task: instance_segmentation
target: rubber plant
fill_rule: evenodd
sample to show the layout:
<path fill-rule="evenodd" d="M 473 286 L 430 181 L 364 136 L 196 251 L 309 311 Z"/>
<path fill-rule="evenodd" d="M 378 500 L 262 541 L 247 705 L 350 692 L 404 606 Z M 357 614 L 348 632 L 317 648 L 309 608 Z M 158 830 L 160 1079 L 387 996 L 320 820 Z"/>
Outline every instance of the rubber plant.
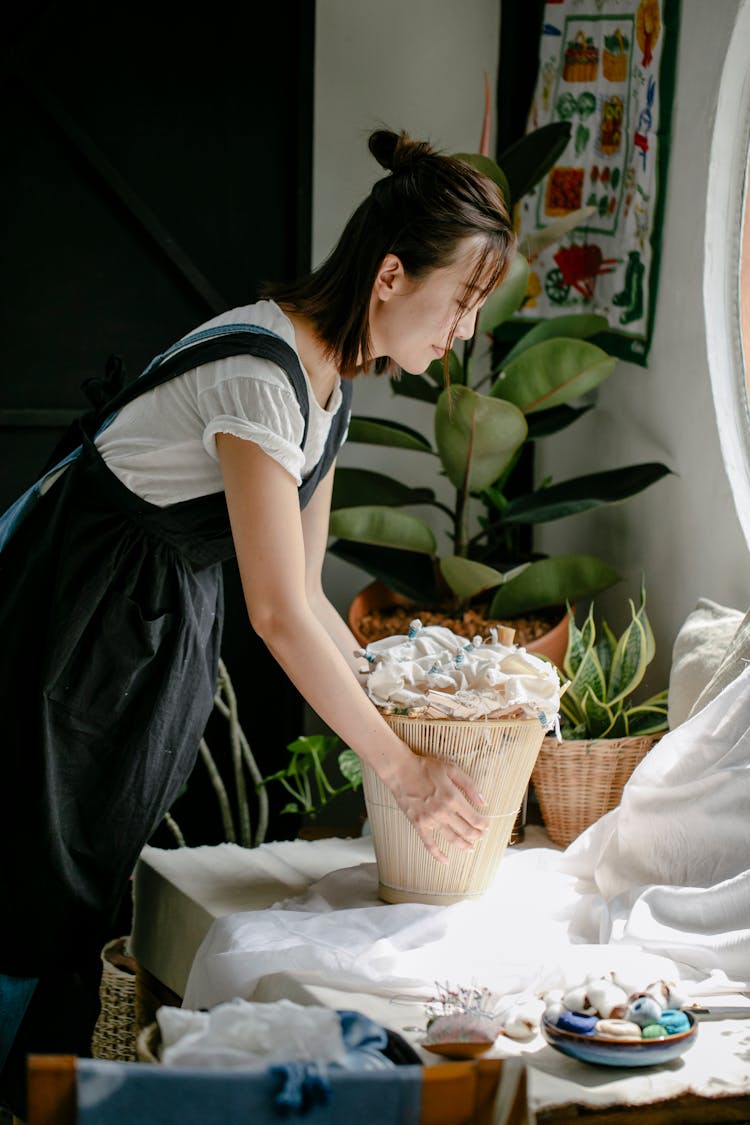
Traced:
<path fill-rule="evenodd" d="M 406 374 L 391 380 L 393 393 L 420 402 L 429 422 L 424 433 L 392 419 L 353 416 L 348 440 L 414 451 L 423 458 L 425 483 L 418 485 L 364 469 L 338 468 L 334 485 L 329 550 L 421 606 L 457 610 L 480 596 L 488 602 L 488 617 L 504 619 L 590 598 L 621 578 L 607 562 L 587 555 L 543 557 L 525 545 L 523 530 L 631 497 L 670 472 L 662 463 L 645 463 L 604 470 L 560 482 L 544 480 L 531 490 L 519 488 L 519 463 L 526 447 L 572 424 L 591 408 L 590 395 L 614 370 L 616 361 L 589 339 L 607 326 L 603 317 L 585 314 L 563 316 L 532 326 L 503 356 L 476 374 L 479 341 L 493 341 L 495 330 L 520 308 L 526 299 L 530 260 L 582 222 L 592 211 L 588 207 L 561 218 L 522 242 L 504 281 L 482 307 L 474 336 L 421 374 Z M 457 153 L 497 181 L 512 209 L 544 177 L 569 142 L 570 122 L 555 122 L 527 134 L 493 161 L 488 155 L 489 96 L 479 153 Z M 436 473 L 446 476 L 455 490 L 452 505 L 438 500 L 431 485 Z M 445 554 L 438 551 L 436 530 L 447 532 L 450 545 Z M 433 509 L 429 520 L 405 509 L 418 504 Z"/>

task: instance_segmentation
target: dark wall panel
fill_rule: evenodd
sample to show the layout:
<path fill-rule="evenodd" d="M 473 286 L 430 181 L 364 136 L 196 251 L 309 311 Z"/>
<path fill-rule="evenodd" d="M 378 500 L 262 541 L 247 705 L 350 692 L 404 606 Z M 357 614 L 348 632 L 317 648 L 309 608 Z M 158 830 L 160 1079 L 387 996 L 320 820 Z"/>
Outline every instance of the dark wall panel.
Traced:
<path fill-rule="evenodd" d="M 260 280 L 293 277 L 309 267 L 311 185 L 314 0 L 288 0 L 284 5 L 216 3 L 197 7 L 134 2 L 111 5 L 84 0 L 50 3 L 28 0 L 5 11 L 0 64 L 0 130 L 4 157 L 0 191 L 4 293 L 0 308 L 0 511 L 33 482 L 67 421 L 87 407 L 80 383 L 102 373 L 109 355 L 120 354 L 131 378 L 172 341 L 220 310 L 254 301 Z M 264 772 L 279 768 L 286 744 L 302 732 L 303 713 L 300 699 L 249 627 L 235 565 L 227 566 L 227 626 L 223 654 L 237 691 L 241 720 Z M 190 843 L 214 842 L 221 834 L 217 807 L 199 766 L 178 811 Z M 215 752 L 226 766 L 226 724 L 212 721 L 209 732 Z M 269 836 L 293 834 L 297 824 L 275 810 Z"/>

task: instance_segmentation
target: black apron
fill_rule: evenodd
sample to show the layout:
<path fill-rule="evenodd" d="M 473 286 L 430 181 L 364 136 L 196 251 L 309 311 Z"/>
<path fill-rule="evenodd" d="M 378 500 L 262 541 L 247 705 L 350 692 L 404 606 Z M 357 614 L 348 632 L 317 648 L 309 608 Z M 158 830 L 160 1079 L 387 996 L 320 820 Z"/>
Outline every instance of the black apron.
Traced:
<path fill-rule="evenodd" d="M 2 726 L 1 773 L 6 847 L 0 871 L 3 923 L 0 927 L 0 973 L 32 977 L 74 962 L 84 950 L 100 950 L 140 852 L 176 798 L 193 768 L 215 694 L 222 626 L 222 562 L 235 555 L 224 491 L 162 508 L 138 498 L 107 468 L 92 439 L 105 420 L 144 392 L 199 365 L 229 355 L 247 353 L 271 359 L 286 371 L 307 424 L 309 409 L 305 381 L 295 352 L 276 335 L 234 326 L 216 336 L 200 332 L 191 346 L 157 359 L 145 373 L 78 428 L 81 451 L 14 532 L 0 556 L 0 690 Z M 302 508 L 333 462 L 346 432 L 352 385 L 344 379 L 341 403 L 320 461 L 298 490 Z"/>

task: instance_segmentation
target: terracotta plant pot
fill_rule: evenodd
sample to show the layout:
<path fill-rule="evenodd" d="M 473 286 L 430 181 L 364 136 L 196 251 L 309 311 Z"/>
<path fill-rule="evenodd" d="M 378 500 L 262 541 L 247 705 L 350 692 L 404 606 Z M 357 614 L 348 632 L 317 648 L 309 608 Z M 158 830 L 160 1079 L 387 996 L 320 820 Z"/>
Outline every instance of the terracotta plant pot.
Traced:
<path fill-rule="evenodd" d="M 419 616 L 419 608 L 406 598 L 396 593 L 380 582 L 375 581 L 358 593 L 352 601 L 349 607 L 347 618 L 350 629 L 360 644 L 364 647 L 367 641 L 360 629 L 360 620 L 368 613 L 394 605 L 406 607 L 414 606 L 414 617 Z M 524 646 L 529 653 L 546 656 L 560 667 L 566 651 L 568 638 L 568 616 L 566 611 L 554 627 L 540 637 Z"/>

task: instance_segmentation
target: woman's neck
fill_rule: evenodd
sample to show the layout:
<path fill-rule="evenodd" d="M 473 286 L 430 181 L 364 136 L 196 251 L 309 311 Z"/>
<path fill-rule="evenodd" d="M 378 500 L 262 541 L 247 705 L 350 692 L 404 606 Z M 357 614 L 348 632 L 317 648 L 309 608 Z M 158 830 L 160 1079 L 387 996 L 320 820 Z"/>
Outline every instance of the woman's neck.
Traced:
<path fill-rule="evenodd" d="M 326 350 L 309 319 L 287 306 L 281 305 L 282 310 L 292 324 L 294 330 L 296 346 L 301 362 L 309 377 L 318 403 L 325 408 L 337 384 L 339 374 L 336 366 L 326 354 Z"/>

